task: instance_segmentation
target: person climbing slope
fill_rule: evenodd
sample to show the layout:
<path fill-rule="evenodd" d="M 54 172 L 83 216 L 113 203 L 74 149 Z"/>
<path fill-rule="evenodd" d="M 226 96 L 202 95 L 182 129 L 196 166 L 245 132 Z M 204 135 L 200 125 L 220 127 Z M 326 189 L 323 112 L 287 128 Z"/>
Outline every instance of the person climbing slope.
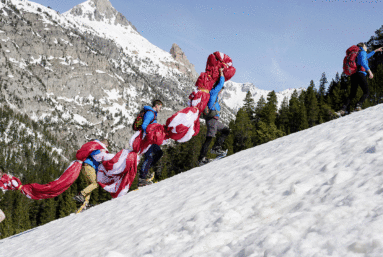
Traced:
<path fill-rule="evenodd" d="M 149 169 L 157 163 L 162 156 L 163 152 L 160 147 L 160 146 L 156 144 L 152 144 L 148 150 L 144 155 L 145 159 L 140 172 L 139 171 L 138 187 L 142 187 L 153 183 L 152 181 L 154 177 L 154 173 L 149 174 Z M 160 100 L 154 100 L 151 107 L 149 106 L 144 106 L 145 114 L 143 118 L 143 122 L 140 129 L 146 133 L 147 126 L 150 124 L 157 123 L 157 113 L 161 111 L 163 104 Z"/>
<path fill-rule="evenodd" d="M 362 108 L 362 104 L 369 95 L 369 89 L 367 80 L 366 76 L 368 72 L 368 74 L 370 79 L 373 79 L 373 74 L 370 69 L 368 63 L 368 59 L 373 56 L 377 52 L 382 52 L 382 47 L 378 49 L 367 54 L 367 47 L 365 43 L 360 43 L 356 46 L 360 48 L 356 58 L 356 64 L 357 68 L 355 72 L 351 71 L 348 71 L 349 67 L 346 65 L 344 65 L 345 73 L 352 73 L 350 77 L 351 81 L 351 90 L 350 95 L 346 98 L 343 106 L 341 110 L 337 114 L 341 116 L 347 114 L 349 109 L 350 101 L 356 97 L 358 86 L 360 86 L 363 91 L 363 95 L 362 96 L 357 103 L 355 110 L 359 112 Z M 351 54 L 351 46 L 346 53 Z M 353 48 L 357 49 L 354 45 Z"/>
<path fill-rule="evenodd" d="M 88 183 L 88 186 L 72 198 L 79 202 L 88 204 L 89 202 L 92 191 L 98 188 L 97 178 L 97 174 L 98 168 L 101 162 L 109 160 L 115 156 L 107 153 L 107 148 L 109 144 L 108 140 L 103 139 L 101 140 L 92 140 L 93 143 L 99 144 L 101 149 L 96 150 L 92 151 L 83 163 L 81 173 L 85 176 Z"/>
<path fill-rule="evenodd" d="M 225 80 L 222 67 L 219 71 L 220 73 L 220 78 L 218 83 L 210 92 L 210 98 L 207 106 L 203 114 L 203 118 L 206 120 L 207 130 L 206 139 L 203 145 L 199 155 L 198 162 L 200 166 L 205 164 L 209 162 L 206 156 L 210 144 L 212 140 L 216 135 L 217 132 L 221 132 L 221 136 L 216 140 L 211 152 L 213 154 L 222 155 L 226 152 L 222 148 L 224 141 L 229 134 L 231 130 L 221 122 L 219 121 L 220 113 L 219 115 L 220 109 L 219 98 L 219 94 L 224 88 L 224 84 Z"/>

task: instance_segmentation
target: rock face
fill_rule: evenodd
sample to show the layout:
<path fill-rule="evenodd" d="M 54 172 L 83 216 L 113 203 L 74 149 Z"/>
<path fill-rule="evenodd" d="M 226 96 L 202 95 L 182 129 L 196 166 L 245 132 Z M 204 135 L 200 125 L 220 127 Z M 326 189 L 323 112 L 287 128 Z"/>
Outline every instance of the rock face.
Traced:
<path fill-rule="evenodd" d="M 182 67 L 178 68 L 182 71 L 183 68 L 185 73 L 188 69 L 189 70 L 191 71 L 193 76 L 197 78 L 199 74 L 195 71 L 195 69 L 194 65 L 190 63 L 185 54 L 181 49 L 176 43 L 173 43 L 171 50 L 170 48 L 170 53 L 175 60 L 185 65 Z"/>
<path fill-rule="evenodd" d="M 122 25 L 108 22 L 117 20 L 109 1 L 105 0 L 86 1 L 88 7 L 93 3 L 97 11 L 93 11 L 92 21 L 87 17 L 73 15 L 84 15 L 90 8 L 77 8 L 65 14 L 59 14 L 55 11 L 29 1 L 8 0 L 6 4 L 0 1 L 0 105 L 6 101 L 13 109 L 43 124 L 46 130 L 50 131 L 60 140 L 67 142 L 75 148 L 91 138 L 107 137 L 112 143 L 112 151 L 127 147 L 128 141 L 133 133 L 131 126 L 136 115 L 143 105 L 150 104 L 153 99 L 163 99 L 165 107 L 158 117 L 158 121 L 162 124 L 175 112 L 185 107 L 189 95 L 195 88 L 195 78 L 190 71 L 182 73 L 178 68 L 186 66 L 182 63 L 177 61 L 168 53 L 151 44 L 134 30 L 130 24 Z M 227 123 L 233 116 L 227 111 L 222 115 Z M 114 28 L 117 34 L 111 34 Z"/>
<path fill-rule="evenodd" d="M 85 17 L 85 16 L 90 20 L 94 20 L 116 25 L 119 24 L 126 26 L 130 26 L 138 33 L 137 29 L 120 13 L 113 7 L 109 0 L 89 0 L 77 6 L 70 10 L 70 14 L 74 16 L 78 16 Z"/>

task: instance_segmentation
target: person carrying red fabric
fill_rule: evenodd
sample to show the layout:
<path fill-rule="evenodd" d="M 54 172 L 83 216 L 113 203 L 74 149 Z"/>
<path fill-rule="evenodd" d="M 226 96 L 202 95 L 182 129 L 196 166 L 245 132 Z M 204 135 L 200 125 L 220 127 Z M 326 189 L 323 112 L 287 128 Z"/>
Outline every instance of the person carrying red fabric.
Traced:
<path fill-rule="evenodd" d="M 98 188 L 97 177 L 97 173 L 99 165 L 102 161 L 106 161 L 112 159 L 114 155 L 107 153 L 107 148 L 109 145 L 108 140 L 102 139 L 101 141 L 97 140 L 93 140 L 91 141 L 99 144 L 101 149 L 92 151 L 83 163 L 81 170 L 81 173 L 85 176 L 88 183 L 88 186 L 72 198 L 81 203 L 89 203 L 91 192 L 97 188 Z"/>
<path fill-rule="evenodd" d="M 162 157 L 163 153 L 159 145 L 153 143 L 144 155 L 145 159 L 141 170 L 139 173 L 138 186 L 140 187 L 152 184 L 152 181 L 154 177 L 154 173 L 149 175 L 149 169 L 158 162 L 161 157 Z M 143 106 L 146 111 L 143 119 L 143 123 L 141 129 L 146 135 L 146 129 L 149 124 L 157 123 L 157 113 L 160 112 L 163 105 L 162 101 L 158 100 L 153 100 L 152 107 L 148 106 Z"/>
<path fill-rule="evenodd" d="M 225 80 L 223 72 L 223 68 L 219 69 L 220 75 L 220 79 L 218 83 L 210 92 L 210 98 L 207 107 L 210 113 L 208 114 L 205 113 L 204 117 L 206 121 L 207 129 L 206 139 L 203 145 L 198 159 L 198 163 L 200 166 L 205 164 L 210 161 L 205 157 L 207 153 L 210 144 L 212 140 L 215 136 L 217 132 L 221 132 L 221 136 L 216 140 L 211 152 L 212 153 L 217 155 L 221 155 L 225 153 L 222 149 L 222 145 L 224 141 L 229 134 L 231 130 L 221 122 L 219 120 L 219 116 L 220 106 L 218 101 L 219 99 L 219 94 L 224 88 L 224 84 Z"/>

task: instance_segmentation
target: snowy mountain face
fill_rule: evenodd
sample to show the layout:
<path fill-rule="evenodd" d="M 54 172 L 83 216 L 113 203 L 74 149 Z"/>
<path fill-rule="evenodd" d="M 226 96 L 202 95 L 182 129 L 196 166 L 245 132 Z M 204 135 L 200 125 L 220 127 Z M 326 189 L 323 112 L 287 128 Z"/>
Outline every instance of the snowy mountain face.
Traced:
<path fill-rule="evenodd" d="M 222 93 L 222 100 L 225 104 L 227 106 L 236 113 L 244 104 L 244 100 L 248 91 L 250 91 L 251 95 L 254 100 L 255 104 L 259 101 L 262 96 L 267 102 L 267 95 L 272 91 L 259 89 L 251 83 L 236 83 L 231 81 L 225 82 L 225 89 Z M 280 92 L 276 92 L 277 99 L 278 103 L 278 109 L 280 108 L 284 98 L 290 99 L 295 89 L 287 89 Z M 306 89 L 300 88 L 295 90 L 299 93 Z"/>
<path fill-rule="evenodd" d="M 288 257 L 339 256 L 356 257 L 365 256 L 377 257 L 383 254 L 383 187 L 383 147 L 382 104 L 352 114 L 235 154 L 218 161 L 191 170 L 94 207 L 80 214 L 56 220 L 45 225 L 0 241 L 2 257 L 35 256 L 75 256 L 130 257 L 141 256 L 152 257 L 175 256 L 186 257 L 235 256 L 284 256 Z"/>
<path fill-rule="evenodd" d="M 159 114 L 159 122 L 163 124 L 170 115 L 186 106 L 187 97 L 194 89 L 196 73 L 170 54 L 153 45 L 140 35 L 132 25 L 106 1 L 88 1 L 75 7 L 70 11 L 62 15 L 53 10 L 29 1 L 9 0 L 0 2 L 0 76 L 1 92 L 6 102 L 35 120 L 46 123 L 48 127 L 59 139 L 69 141 L 78 146 L 89 138 L 106 137 L 116 144 L 116 149 L 125 147 L 132 133 L 131 126 L 137 112 L 146 104 L 150 104 L 153 99 L 162 99 L 165 103 L 164 111 Z M 228 112 L 226 119 L 233 116 Z"/>

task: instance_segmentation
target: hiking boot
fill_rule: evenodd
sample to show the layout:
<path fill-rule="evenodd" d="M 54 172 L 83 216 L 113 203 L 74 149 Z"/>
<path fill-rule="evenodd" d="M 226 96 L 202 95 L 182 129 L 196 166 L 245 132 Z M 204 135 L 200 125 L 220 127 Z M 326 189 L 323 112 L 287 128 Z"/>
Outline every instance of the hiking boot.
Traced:
<path fill-rule="evenodd" d="M 81 203 L 84 203 L 85 199 L 85 198 L 81 193 L 81 192 L 72 198 L 74 199 L 74 200 Z"/>
<path fill-rule="evenodd" d="M 146 178 L 147 181 L 152 181 L 154 179 L 155 175 L 155 174 L 153 171 L 152 173 L 148 173 L 147 177 Z"/>
<path fill-rule="evenodd" d="M 88 203 L 87 203 L 84 208 L 83 210 L 87 210 L 95 206 L 95 205 Z"/>
<path fill-rule="evenodd" d="M 138 181 L 138 187 L 141 187 L 153 184 L 153 182 L 151 181 L 146 180 L 148 179 L 143 179 L 139 178 Z"/>
<path fill-rule="evenodd" d="M 338 116 L 338 117 L 343 116 L 347 114 L 348 114 L 348 112 L 344 110 L 340 110 L 340 111 L 334 113 Z"/>
<path fill-rule="evenodd" d="M 357 105 L 355 109 L 355 111 L 361 111 L 362 109 L 363 108 L 359 105 Z"/>
<path fill-rule="evenodd" d="M 226 152 L 224 150 L 223 151 L 221 147 L 214 147 L 211 149 L 211 153 L 213 154 L 220 155 L 224 155 Z"/>
<path fill-rule="evenodd" d="M 205 157 L 204 157 L 199 161 L 198 165 L 201 166 L 202 166 L 210 162 L 210 160 Z"/>

